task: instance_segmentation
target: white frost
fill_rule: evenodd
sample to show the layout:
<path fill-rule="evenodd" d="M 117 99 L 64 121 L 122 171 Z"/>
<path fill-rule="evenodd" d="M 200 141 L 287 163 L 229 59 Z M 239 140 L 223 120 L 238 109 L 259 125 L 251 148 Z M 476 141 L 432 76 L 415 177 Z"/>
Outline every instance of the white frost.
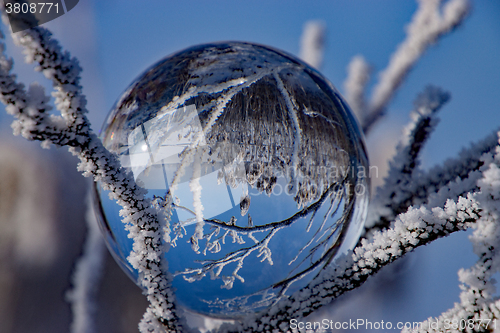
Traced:
<path fill-rule="evenodd" d="M 92 333 L 96 330 L 94 317 L 97 309 L 96 301 L 99 283 L 101 278 L 104 264 L 105 246 L 96 218 L 90 193 L 87 199 L 87 211 L 86 215 L 87 229 L 87 234 L 83 250 L 83 255 L 78 259 L 72 279 L 73 289 L 69 290 L 66 295 L 66 299 L 70 302 L 73 314 L 73 320 L 71 324 L 71 333 Z"/>
<path fill-rule="evenodd" d="M 300 48 L 300 58 L 313 67 L 317 69 L 321 68 L 323 62 L 324 50 L 325 38 L 326 26 L 324 22 L 320 21 L 309 21 L 305 23 L 301 39 Z"/>

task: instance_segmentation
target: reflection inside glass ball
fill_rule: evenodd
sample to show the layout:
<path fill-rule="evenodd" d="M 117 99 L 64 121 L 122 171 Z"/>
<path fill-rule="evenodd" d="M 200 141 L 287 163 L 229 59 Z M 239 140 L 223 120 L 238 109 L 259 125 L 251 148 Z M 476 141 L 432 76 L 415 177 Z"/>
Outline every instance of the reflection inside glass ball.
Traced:
<path fill-rule="evenodd" d="M 368 163 L 361 134 L 349 109 L 335 88 L 318 72 L 288 54 L 264 46 L 239 42 L 228 42 L 193 47 L 168 57 L 154 65 L 132 83 L 110 113 L 101 134 L 105 147 L 119 156 L 122 166 L 132 174 L 138 185 L 148 190 L 148 195 L 172 212 L 163 238 L 170 246 L 165 255 L 179 304 L 192 311 L 214 316 L 229 318 L 260 310 L 307 285 L 326 265 L 333 264 L 335 258 L 353 248 L 357 242 L 364 223 L 369 194 Z M 137 281 L 138 274 L 126 260 L 133 246 L 119 214 L 120 207 L 109 199 L 106 192 L 96 187 L 96 201 L 108 245 L 115 258 L 133 280 Z"/>

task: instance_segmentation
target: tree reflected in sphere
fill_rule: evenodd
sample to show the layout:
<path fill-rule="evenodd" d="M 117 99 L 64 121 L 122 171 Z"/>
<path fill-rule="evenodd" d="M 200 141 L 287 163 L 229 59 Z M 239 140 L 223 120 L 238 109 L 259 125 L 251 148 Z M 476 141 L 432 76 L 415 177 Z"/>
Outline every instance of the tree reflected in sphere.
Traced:
<path fill-rule="evenodd" d="M 362 136 L 352 114 L 336 89 L 318 72 L 294 57 L 265 46 L 239 42 L 227 42 L 196 46 L 167 57 L 154 65 L 132 83 L 110 113 L 101 132 L 102 141 L 107 149 L 117 154 L 123 167 L 132 174 L 138 185 L 146 189 L 155 206 L 165 211 L 167 218 L 163 223 L 168 269 L 174 275 L 173 286 L 179 304 L 192 311 L 216 317 L 230 318 L 261 310 L 307 285 L 325 265 L 334 264 L 335 258 L 353 248 L 357 242 L 364 224 L 369 196 L 368 162 Z M 119 214 L 120 207 L 97 185 L 95 199 L 108 246 L 117 261 L 133 280 L 137 282 L 138 274 L 127 260 L 133 244 Z"/>

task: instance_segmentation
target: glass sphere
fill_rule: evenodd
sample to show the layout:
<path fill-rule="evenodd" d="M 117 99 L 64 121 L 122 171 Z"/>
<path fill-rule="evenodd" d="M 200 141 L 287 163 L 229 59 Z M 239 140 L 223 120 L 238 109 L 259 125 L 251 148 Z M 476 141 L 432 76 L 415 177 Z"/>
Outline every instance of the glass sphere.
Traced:
<path fill-rule="evenodd" d="M 164 235 L 170 246 L 165 255 L 169 270 L 174 276 L 173 285 L 178 303 L 189 310 L 216 317 L 230 318 L 261 310 L 305 286 L 326 266 L 355 246 L 364 224 L 369 195 L 368 161 L 361 132 L 349 108 L 333 85 L 314 69 L 292 56 L 269 47 L 243 42 L 226 42 L 195 46 L 165 58 L 148 69 L 132 83 L 109 114 L 101 133 L 104 146 L 119 156 L 123 168 L 132 173 L 137 184 L 148 190 L 148 196 L 171 204 L 170 234 Z M 96 194 L 102 229 L 105 233 L 108 246 L 117 261 L 133 280 L 137 281 L 138 274 L 127 261 L 133 242 L 128 236 L 119 214 L 120 207 L 97 185 Z"/>

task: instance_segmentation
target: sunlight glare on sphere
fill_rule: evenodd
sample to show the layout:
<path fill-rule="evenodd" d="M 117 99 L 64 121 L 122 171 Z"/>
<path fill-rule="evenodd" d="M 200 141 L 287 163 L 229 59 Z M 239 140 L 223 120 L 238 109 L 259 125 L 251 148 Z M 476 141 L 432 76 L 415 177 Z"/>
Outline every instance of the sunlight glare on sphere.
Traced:
<path fill-rule="evenodd" d="M 314 69 L 292 56 L 265 46 L 239 42 L 228 42 L 196 46 L 167 57 L 148 69 L 131 84 L 109 114 L 100 135 L 105 147 L 119 156 L 122 166 L 130 172 L 138 185 L 146 189 L 149 196 L 167 204 L 171 208 L 170 233 L 163 236 L 170 244 L 165 256 L 169 270 L 174 276 L 173 285 L 178 303 L 191 311 L 222 318 L 236 317 L 261 310 L 307 285 L 324 267 L 355 246 L 364 224 L 369 195 L 368 162 L 361 133 L 348 107 L 332 84 Z M 96 194 L 102 229 L 105 233 L 108 246 L 117 261 L 133 280 L 137 282 L 138 274 L 127 261 L 133 245 L 119 214 L 120 207 L 109 199 L 106 192 L 97 187 Z"/>

